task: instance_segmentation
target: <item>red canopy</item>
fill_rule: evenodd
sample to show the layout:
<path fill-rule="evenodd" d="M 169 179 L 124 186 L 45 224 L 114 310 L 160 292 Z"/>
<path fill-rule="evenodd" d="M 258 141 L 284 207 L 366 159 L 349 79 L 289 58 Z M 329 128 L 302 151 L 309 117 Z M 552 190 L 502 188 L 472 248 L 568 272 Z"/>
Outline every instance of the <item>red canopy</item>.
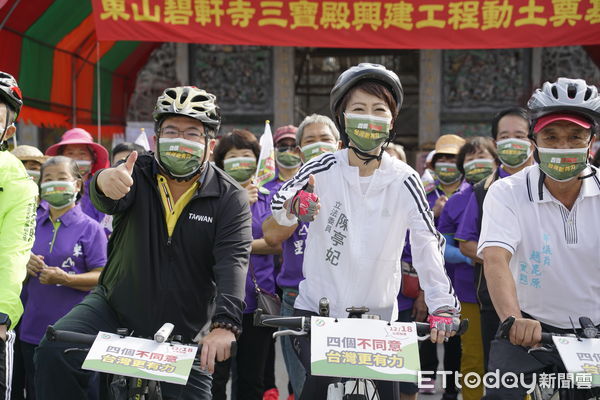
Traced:
<path fill-rule="evenodd" d="M 153 42 L 97 41 L 90 0 L 8 0 L 0 10 L 0 23 L 5 22 L 0 33 L 0 70 L 13 74 L 18 81 L 24 96 L 24 105 L 21 118 L 40 126 L 71 128 L 76 125 L 96 134 L 99 108 L 101 112 L 102 135 L 124 131 L 129 99 L 134 89 L 137 73 L 145 64 L 150 54 L 157 44 Z M 100 108 L 98 102 L 98 76 L 100 80 Z M 98 75 L 97 62 L 99 58 L 100 71 Z"/>

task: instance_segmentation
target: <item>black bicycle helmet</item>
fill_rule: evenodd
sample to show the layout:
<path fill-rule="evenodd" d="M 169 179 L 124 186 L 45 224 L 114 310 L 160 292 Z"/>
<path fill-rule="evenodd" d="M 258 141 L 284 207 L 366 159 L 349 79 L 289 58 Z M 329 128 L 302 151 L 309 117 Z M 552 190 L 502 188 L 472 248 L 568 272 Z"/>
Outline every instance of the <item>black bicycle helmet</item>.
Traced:
<path fill-rule="evenodd" d="M 595 134 L 599 132 L 600 110 L 600 98 L 597 87 L 589 85 L 583 79 L 573 79 L 561 77 L 555 82 L 545 82 L 541 89 L 536 90 L 528 102 L 528 107 L 531 111 L 531 116 L 532 120 L 530 132 L 530 135 L 533 139 L 533 131 L 538 119 L 544 116 L 555 113 L 570 113 L 582 116 L 592 123 L 592 133 Z"/>
<path fill-rule="evenodd" d="M 12 109 L 16 114 L 14 119 L 16 120 L 19 113 L 23 104 L 22 93 L 18 86 L 17 82 L 13 76 L 7 73 L 0 71 L 0 96 L 2 100 L 10 105 Z"/>
<path fill-rule="evenodd" d="M 337 112 L 341 102 L 347 92 L 358 83 L 366 80 L 375 81 L 384 85 L 389 89 L 396 101 L 396 106 L 395 115 L 399 114 L 403 101 L 403 89 L 399 78 L 396 73 L 379 64 L 365 63 L 360 64 L 349 68 L 340 75 L 330 93 L 330 110 L 335 119 L 336 124 L 342 135 L 342 139 L 348 136 L 344 133 L 343 118 L 340 122 Z"/>
<path fill-rule="evenodd" d="M 341 135 L 342 142 L 347 146 L 349 142 L 347 133 L 345 131 L 344 121 L 338 114 L 341 101 L 348 92 L 361 81 L 374 81 L 382 84 L 389 89 L 396 102 L 396 108 L 393 113 L 397 117 L 403 102 L 403 89 L 399 78 L 396 73 L 379 64 L 367 63 L 361 63 L 349 68 L 340 75 L 330 93 L 330 110 Z M 368 156 L 356 148 L 351 148 L 362 158 L 369 161 L 374 158 L 381 159 L 381 153 L 379 157 Z M 393 130 L 387 142 L 391 142 L 396 134 Z"/>

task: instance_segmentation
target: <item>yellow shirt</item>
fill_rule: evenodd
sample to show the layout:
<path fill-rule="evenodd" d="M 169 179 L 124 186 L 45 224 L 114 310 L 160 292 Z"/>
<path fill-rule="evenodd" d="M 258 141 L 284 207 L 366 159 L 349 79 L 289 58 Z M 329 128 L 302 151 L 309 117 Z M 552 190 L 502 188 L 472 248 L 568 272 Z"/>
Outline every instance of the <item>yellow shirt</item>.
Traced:
<path fill-rule="evenodd" d="M 199 185 L 198 180 L 173 204 L 173 198 L 165 177 L 159 174 L 157 174 L 158 185 L 165 211 L 165 216 L 169 237 L 171 237 L 177 221 L 183 210 L 195 193 Z"/>

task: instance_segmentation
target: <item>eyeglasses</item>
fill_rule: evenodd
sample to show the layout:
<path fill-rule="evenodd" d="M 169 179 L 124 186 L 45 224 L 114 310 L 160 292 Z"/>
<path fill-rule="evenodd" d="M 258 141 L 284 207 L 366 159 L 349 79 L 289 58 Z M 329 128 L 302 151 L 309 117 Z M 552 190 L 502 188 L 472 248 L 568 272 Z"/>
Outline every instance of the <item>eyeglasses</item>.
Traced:
<path fill-rule="evenodd" d="M 203 133 L 196 129 L 187 129 L 183 131 L 178 130 L 174 128 L 166 127 L 168 128 L 161 128 L 160 132 L 163 137 L 167 138 L 171 138 L 182 137 L 185 139 L 192 141 L 199 141 L 203 137 Z"/>

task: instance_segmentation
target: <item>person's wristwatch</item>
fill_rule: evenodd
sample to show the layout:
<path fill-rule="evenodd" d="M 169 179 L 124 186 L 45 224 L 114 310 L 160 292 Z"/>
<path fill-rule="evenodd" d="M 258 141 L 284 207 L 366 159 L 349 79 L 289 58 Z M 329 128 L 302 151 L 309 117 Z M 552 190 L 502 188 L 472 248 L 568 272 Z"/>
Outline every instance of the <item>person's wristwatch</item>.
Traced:
<path fill-rule="evenodd" d="M 6 325 L 8 331 L 9 327 L 10 329 L 11 321 L 9 317 L 8 314 L 7 314 L 0 312 L 0 325 Z"/>

